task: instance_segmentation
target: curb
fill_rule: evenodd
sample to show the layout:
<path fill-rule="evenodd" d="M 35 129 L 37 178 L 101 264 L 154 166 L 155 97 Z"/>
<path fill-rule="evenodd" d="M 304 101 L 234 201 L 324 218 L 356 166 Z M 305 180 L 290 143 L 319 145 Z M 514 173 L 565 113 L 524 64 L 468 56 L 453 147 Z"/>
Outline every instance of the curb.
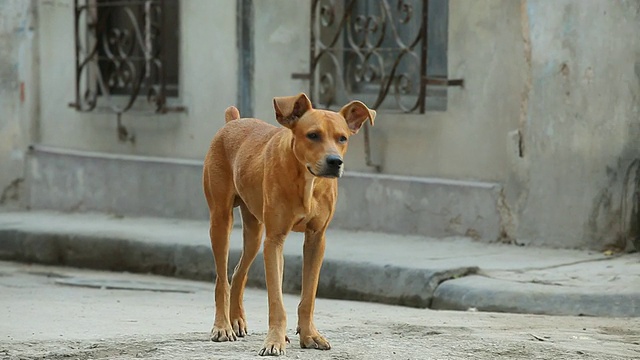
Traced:
<path fill-rule="evenodd" d="M 17 229 L 0 229 L 0 260 L 17 261 L 103 270 L 154 274 L 194 280 L 213 281 L 215 274 L 210 247 L 204 245 L 158 244 L 124 238 L 58 233 L 31 232 Z M 478 267 L 467 267 L 443 270 L 416 269 L 388 265 L 378 266 L 367 263 L 342 261 L 326 258 L 322 267 L 317 296 L 327 298 L 365 301 L 422 308 L 430 307 L 434 299 L 434 294 L 441 283 L 447 280 L 477 273 Z M 299 293 L 301 289 L 302 256 L 285 255 L 283 290 L 288 293 Z M 247 286 L 265 288 L 262 253 L 260 253 L 249 270 Z M 230 264 L 236 264 L 240 257 L 240 250 L 231 249 L 229 256 L 229 275 L 233 272 Z"/>
<path fill-rule="evenodd" d="M 553 286 L 531 283 L 520 283 L 502 280 L 477 275 L 473 275 L 468 277 L 446 281 L 437 288 L 434 294 L 433 309 L 450 310 L 464 310 L 475 309 L 480 311 L 556 315 L 619 317 L 640 317 L 640 287 L 622 293 L 618 292 L 611 295 L 606 289 L 598 288 L 589 289 L 579 288 L 571 288 L 564 286 Z"/>
<path fill-rule="evenodd" d="M 626 262 L 599 264 L 611 268 L 609 274 L 628 270 L 625 286 L 611 285 L 607 279 L 595 279 L 593 283 L 575 286 L 533 282 L 530 276 L 520 280 L 491 278 L 491 271 L 481 271 L 475 264 L 493 264 L 471 259 L 456 262 L 455 251 L 465 252 L 464 248 L 452 249 L 452 261 L 416 261 L 416 257 L 406 250 L 401 257 L 383 254 L 391 248 L 376 242 L 375 253 L 383 256 L 373 256 L 371 261 L 356 260 L 369 258 L 357 254 L 361 246 L 366 246 L 367 237 L 354 238 L 359 247 L 349 247 L 348 253 L 328 252 L 323 263 L 318 289 L 318 297 L 373 302 L 414 307 L 447 310 L 472 310 L 531 314 L 624 317 L 640 317 L 640 289 L 633 283 L 640 264 L 633 258 Z M 208 282 L 212 283 L 215 277 L 213 257 L 206 236 L 206 225 L 198 222 L 185 222 L 168 219 L 141 219 L 126 221 L 98 215 L 70 218 L 66 215 L 34 214 L 30 218 L 15 214 L 6 216 L 0 220 L 0 260 L 17 261 L 103 270 L 153 274 Z M 297 241 L 284 252 L 285 265 L 282 291 L 289 293 L 301 293 L 302 244 Z M 247 286 L 265 288 L 263 257 L 260 253 L 249 271 Z M 229 276 L 240 257 L 241 249 L 241 231 L 234 230 L 229 257 Z M 599 261 L 603 259 L 581 256 L 578 261 Z M 537 266 L 543 269 L 556 263 L 538 262 Z M 416 246 L 416 242 L 408 241 L 403 247 Z M 362 249 L 363 254 L 373 254 L 370 249 Z M 437 256 L 449 256 L 440 249 Z M 428 247 L 421 246 L 419 251 L 428 251 Z M 415 264 L 423 266 L 408 267 L 404 264 Z M 528 256 L 538 254 L 533 248 Z M 513 264 L 507 264 L 505 268 L 514 269 Z M 347 241 L 348 235 L 342 234 L 343 241 Z M 507 261 L 499 256 L 495 261 Z M 628 262 L 634 267 L 626 268 Z"/>

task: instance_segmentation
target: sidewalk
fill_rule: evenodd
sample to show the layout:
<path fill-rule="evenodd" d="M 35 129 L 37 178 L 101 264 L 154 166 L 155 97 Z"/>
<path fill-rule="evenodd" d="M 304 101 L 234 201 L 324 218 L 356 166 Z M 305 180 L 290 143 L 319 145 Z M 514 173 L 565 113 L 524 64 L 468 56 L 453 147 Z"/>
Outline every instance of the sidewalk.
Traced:
<path fill-rule="evenodd" d="M 327 235 L 327 248 L 318 291 L 320 297 L 359 300 L 437 309 L 468 310 L 563 315 L 614 316 L 640 316 L 640 256 L 635 253 L 612 258 L 596 252 L 521 247 L 497 244 L 488 245 L 463 238 L 433 239 L 422 237 L 330 230 Z M 213 263 L 208 236 L 208 224 L 204 222 L 167 219 L 137 218 L 118 218 L 100 214 L 64 214 L 48 212 L 0 212 L 0 259 L 80 267 L 94 269 L 158 274 L 190 279 L 212 281 Z M 300 291 L 303 234 L 292 233 L 285 244 L 285 270 L 283 287 L 286 292 L 296 293 Z M 264 287 L 263 262 L 260 254 L 249 273 L 248 286 Z M 241 229 L 235 228 L 231 236 L 230 268 L 236 265 L 241 250 Z"/>

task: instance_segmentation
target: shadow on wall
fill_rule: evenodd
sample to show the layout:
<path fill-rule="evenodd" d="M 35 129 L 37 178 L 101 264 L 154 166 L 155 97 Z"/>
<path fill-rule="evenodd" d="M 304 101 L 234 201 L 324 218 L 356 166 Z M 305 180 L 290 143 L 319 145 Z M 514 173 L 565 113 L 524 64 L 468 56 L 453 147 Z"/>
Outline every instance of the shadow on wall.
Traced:
<path fill-rule="evenodd" d="M 20 199 L 21 201 L 21 193 L 23 189 L 22 185 L 25 178 L 17 178 L 12 181 L 4 188 L 0 189 L 0 207 L 5 207 L 8 209 L 20 208 L 21 206 Z"/>
<path fill-rule="evenodd" d="M 640 139 L 640 136 L 632 136 L 632 134 L 640 134 L 640 124 L 630 124 L 628 133 L 631 140 L 627 142 L 623 152 L 618 159 L 616 168 L 607 166 L 606 170 L 607 178 L 607 184 L 595 198 L 588 224 L 587 231 L 594 235 L 593 239 L 599 239 L 601 244 L 605 244 L 603 250 L 610 250 L 615 252 L 635 250 L 640 250 L 640 143 L 632 139 Z"/>
<path fill-rule="evenodd" d="M 625 134 L 623 150 L 617 159 L 616 166 L 606 166 L 607 183 L 595 198 L 587 225 L 587 231 L 592 234 L 594 239 L 598 239 L 604 246 L 604 250 L 621 251 L 628 251 L 634 249 L 640 252 L 640 122 L 631 120 L 628 124 Z M 640 84 L 640 62 L 636 62 L 634 68 L 636 79 Z"/>
<path fill-rule="evenodd" d="M 624 250 L 631 246 L 640 251 L 640 158 L 635 158 L 627 167 L 623 181 L 620 202 L 620 209 L 621 229 L 618 236 L 621 247 Z"/>

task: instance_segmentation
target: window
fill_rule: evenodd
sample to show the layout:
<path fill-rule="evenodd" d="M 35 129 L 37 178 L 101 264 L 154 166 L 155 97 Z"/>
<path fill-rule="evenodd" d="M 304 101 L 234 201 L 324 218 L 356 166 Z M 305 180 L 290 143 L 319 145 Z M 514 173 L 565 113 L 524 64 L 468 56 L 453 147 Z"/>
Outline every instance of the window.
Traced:
<path fill-rule="evenodd" d="M 116 113 L 121 114 L 134 108 L 138 110 L 151 110 L 160 113 L 183 110 L 181 107 L 168 107 L 166 98 L 179 96 L 179 73 L 178 69 L 179 39 L 179 2 L 175 0 L 75 0 L 76 69 L 76 102 L 70 105 L 80 111 L 92 111 L 96 109 L 108 109 Z M 147 99 L 146 103 L 138 99 Z"/>
<path fill-rule="evenodd" d="M 324 107 L 336 106 L 355 98 L 365 101 L 370 107 L 379 110 L 423 113 L 427 110 L 446 110 L 446 86 L 462 84 L 462 80 L 447 80 L 448 0 L 347 0 L 343 1 L 313 0 L 311 12 L 311 47 L 310 74 L 294 74 L 294 78 L 306 78 L 310 80 L 312 101 Z"/>

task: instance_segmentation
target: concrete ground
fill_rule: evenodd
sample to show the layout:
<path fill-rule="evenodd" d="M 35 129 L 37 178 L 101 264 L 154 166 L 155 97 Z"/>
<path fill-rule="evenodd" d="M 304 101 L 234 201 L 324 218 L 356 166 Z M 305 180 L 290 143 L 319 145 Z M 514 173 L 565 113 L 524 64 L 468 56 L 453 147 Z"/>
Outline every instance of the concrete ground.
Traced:
<path fill-rule="evenodd" d="M 319 296 L 323 297 L 403 305 L 422 308 L 464 310 L 561 315 L 610 316 L 615 317 L 640 316 L 640 257 L 637 253 L 612 256 L 597 252 L 526 247 L 501 244 L 486 244 L 463 238 L 432 239 L 424 237 L 330 230 L 327 235 L 327 248 L 319 285 Z M 67 214 L 44 212 L 0 212 L 0 259 L 107 270 L 157 274 L 189 279 L 212 281 L 213 265 L 206 222 L 150 218 L 123 218 L 99 214 Z M 285 271 L 283 288 L 290 293 L 299 293 L 301 274 L 302 234 L 292 233 L 285 243 Z M 263 287 L 265 278 L 260 254 L 249 273 L 249 286 Z M 241 250 L 241 230 L 236 228 L 231 235 L 230 268 L 235 265 Z"/>
<path fill-rule="evenodd" d="M 83 270 L 8 262 L 0 262 L 0 359 L 256 359 L 267 329 L 267 303 L 265 290 L 250 289 L 244 294 L 250 333 L 248 337 L 232 343 L 212 343 L 207 336 L 213 319 L 213 284 L 155 276 Z M 339 300 L 318 299 L 316 309 L 316 324 L 333 344 L 330 351 L 299 349 L 294 331 L 298 296 L 285 295 L 285 304 L 288 314 L 288 335 L 292 341 L 287 350 L 287 358 L 296 359 L 557 359 L 636 359 L 640 357 L 640 318 L 605 318 L 487 313 L 471 311 L 443 311 Z M 127 288 L 136 290 L 111 289 Z"/>

